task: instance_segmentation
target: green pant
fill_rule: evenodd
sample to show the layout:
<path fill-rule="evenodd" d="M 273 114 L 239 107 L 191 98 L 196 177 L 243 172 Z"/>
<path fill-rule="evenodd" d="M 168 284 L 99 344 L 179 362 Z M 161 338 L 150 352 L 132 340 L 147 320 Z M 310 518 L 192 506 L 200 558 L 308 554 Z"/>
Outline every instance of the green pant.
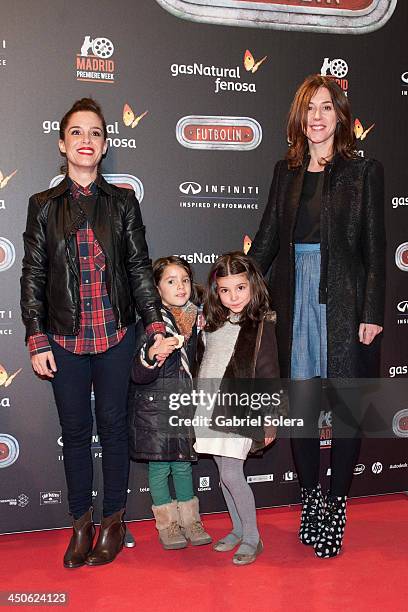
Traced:
<path fill-rule="evenodd" d="M 192 470 L 191 463 L 186 461 L 149 461 L 149 482 L 150 492 L 155 506 L 166 504 L 172 501 L 170 493 L 168 480 L 171 473 L 175 491 L 177 500 L 181 502 L 191 500 L 194 496 L 192 477 Z"/>

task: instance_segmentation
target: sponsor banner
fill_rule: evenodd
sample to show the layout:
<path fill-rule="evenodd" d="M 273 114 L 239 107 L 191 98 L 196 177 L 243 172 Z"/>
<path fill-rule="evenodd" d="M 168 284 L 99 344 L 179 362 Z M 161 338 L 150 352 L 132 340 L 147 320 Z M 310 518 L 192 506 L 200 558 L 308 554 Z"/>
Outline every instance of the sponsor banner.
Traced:
<path fill-rule="evenodd" d="M 408 438 L 408 409 L 402 409 L 394 415 L 392 423 L 392 427 L 393 431 L 397 437 Z"/>
<path fill-rule="evenodd" d="M 399 365 L 395 366 L 390 366 L 389 369 L 389 374 L 390 378 L 393 378 L 397 376 L 406 376 L 408 373 L 408 365 Z"/>
<path fill-rule="evenodd" d="M 4 499 L 0 499 L 0 504 L 4 504 L 10 506 L 14 506 L 22 508 L 24 508 L 28 506 L 30 501 L 29 496 L 24 493 L 20 493 L 17 497 L 13 497 Z"/>
<path fill-rule="evenodd" d="M 12 267 L 15 261 L 16 256 L 14 244 L 8 239 L 4 237 L 0 237 L 0 272 L 6 271 Z"/>
<path fill-rule="evenodd" d="M 392 208 L 395 209 L 401 207 L 408 206 L 408 197 L 400 196 L 396 196 L 391 199 L 392 204 Z"/>
<path fill-rule="evenodd" d="M 408 300 L 401 300 L 401 301 L 397 303 L 396 309 L 398 313 L 397 324 L 398 325 L 403 325 L 408 324 Z"/>
<path fill-rule="evenodd" d="M 133 175 L 127 174 L 103 174 L 103 176 L 107 182 L 123 188 L 132 189 L 134 190 L 136 197 L 139 203 L 141 203 L 143 199 L 144 195 L 144 189 L 143 184 L 140 179 Z M 64 179 L 65 175 L 61 174 L 54 177 L 50 182 L 49 188 L 54 187 L 60 183 Z"/>
<path fill-rule="evenodd" d="M 52 491 L 40 492 L 40 505 L 47 505 L 60 504 L 62 500 L 62 493 L 59 489 L 59 491 Z"/>
<path fill-rule="evenodd" d="M 199 482 L 198 491 L 201 492 L 207 491 L 211 491 L 212 489 L 210 482 L 210 477 L 208 476 L 202 476 L 200 477 L 199 478 Z"/>
<path fill-rule="evenodd" d="M 241 211 L 246 211 L 250 212 L 259 210 L 259 187 L 255 185 L 223 184 L 217 184 L 199 183 L 195 181 L 185 181 L 179 184 L 179 191 L 181 195 L 179 202 L 180 208 L 195 210 L 203 210 L 208 209 L 216 211 L 222 210 Z"/>
<path fill-rule="evenodd" d="M 341 58 L 337 58 L 331 59 L 329 57 L 325 57 L 322 64 L 320 72 L 321 76 L 327 76 L 335 81 L 342 89 L 347 96 L 348 94 L 349 83 L 347 77 L 349 70 L 348 62 Z"/>
<path fill-rule="evenodd" d="M 2 310 L 0 308 L 0 336 L 7 336 L 12 335 L 14 330 L 10 325 L 13 322 L 14 318 L 13 314 L 13 310 L 9 308 Z"/>
<path fill-rule="evenodd" d="M 0 468 L 5 468 L 9 467 L 14 464 L 17 460 L 19 456 L 19 443 L 15 437 L 9 434 L 4 434 L 0 433 Z"/>
<path fill-rule="evenodd" d="M 112 58 L 114 51 L 114 44 L 108 37 L 97 37 L 93 38 L 89 35 L 85 35 L 83 41 L 80 51 L 76 57 L 76 80 L 81 81 L 113 84 L 115 81 L 115 62 Z"/>
<path fill-rule="evenodd" d="M 7 59 L 6 52 L 7 44 L 5 39 L 0 39 L 0 70 L 7 67 Z"/>
<path fill-rule="evenodd" d="M 383 465 L 381 462 L 377 461 L 372 464 L 371 469 L 373 474 L 378 475 L 382 473 L 383 469 Z"/>
<path fill-rule="evenodd" d="M 199 62 L 194 62 L 190 64 L 171 63 L 170 70 L 172 77 L 178 77 L 209 78 L 213 79 L 214 93 L 219 93 L 225 91 L 239 93 L 257 93 L 256 84 L 251 76 L 257 72 L 267 59 L 267 55 L 260 58 L 254 56 L 248 48 L 243 55 L 243 67 L 245 72 L 242 72 L 242 67 L 239 65 L 226 67 L 228 66 L 206 65 Z M 251 80 L 250 82 L 241 80 L 245 73 L 249 73 Z"/>
<path fill-rule="evenodd" d="M 243 151 L 255 149 L 262 142 L 262 129 L 259 123 L 253 118 L 244 117 L 208 116 L 193 115 L 182 117 L 178 122 L 176 128 L 176 136 L 179 143 L 186 148 L 199 149 L 239 150 Z"/>
<path fill-rule="evenodd" d="M 392 464 L 389 466 L 389 469 L 407 469 L 408 467 L 408 463 L 406 462 L 402 463 Z"/>
<path fill-rule="evenodd" d="M 15 378 L 22 370 L 22 368 L 20 368 L 13 373 L 8 373 L 4 366 L 0 364 L 0 387 L 2 386 L 7 387 L 12 383 Z"/>
<path fill-rule="evenodd" d="M 247 476 L 247 483 L 251 483 L 272 482 L 274 479 L 274 475 L 272 474 L 261 474 L 257 475 L 253 475 Z"/>
<path fill-rule="evenodd" d="M 11 172 L 4 172 L 0 169 L 0 190 L 2 190 L 6 188 L 9 183 L 17 173 L 19 171 L 16 169 Z M 0 205 L 2 202 L 1 208 L 5 210 L 5 204 L 4 200 L 0 200 Z"/>
<path fill-rule="evenodd" d="M 218 254 L 214 253 L 209 254 L 201 252 L 196 252 L 188 254 L 173 254 L 179 257 L 186 260 L 190 264 L 212 264 L 216 261 L 219 256 Z"/>
<path fill-rule="evenodd" d="M 115 121 L 112 123 L 107 123 L 107 136 L 106 141 L 109 149 L 110 148 L 136 149 L 137 147 L 135 138 L 122 137 L 119 126 L 119 121 Z M 147 113 L 146 111 L 137 117 L 134 116 L 133 112 L 129 106 L 125 103 L 123 113 L 123 124 L 128 128 L 133 128 L 137 126 L 139 122 Z M 59 133 L 59 121 L 46 119 L 42 123 L 42 129 L 44 134 Z"/>
<path fill-rule="evenodd" d="M 215 0 L 156 0 L 162 7 L 178 17 L 193 21 L 236 26 L 335 33 L 358 34 L 370 32 L 381 28 L 391 18 L 398 0 Z"/>
<path fill-rule="evenodd" d="M 320 434 L 320 448 L 331 448 L 332 432 L 332 415 L 331 411 L 321 411 L 318 426 Z"/>
<path fill-rule="evenodd" d="M 282 478 L 281 482 L 284 483 L 293 483 L 298 481 L 298 475 L 294 471 L 288 470 L 282 476 Z"/>
<path fill-rule="evenodd" d="M 401 76 L 401 95 L 404 96 L 408 96 L 408 71 L 405 71 Z"/>
<path fill-rule="evenodd" d="M 404 242 L 399 245 L 396 250 L 395 255 L 395 262 L 397 267 L 404 272 L 408 272 L 408 242 Z"/>

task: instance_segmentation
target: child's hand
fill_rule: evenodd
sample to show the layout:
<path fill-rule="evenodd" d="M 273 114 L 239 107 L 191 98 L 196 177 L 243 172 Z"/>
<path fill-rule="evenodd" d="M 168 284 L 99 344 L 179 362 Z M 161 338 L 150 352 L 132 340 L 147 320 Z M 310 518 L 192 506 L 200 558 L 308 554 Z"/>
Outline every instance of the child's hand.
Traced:
<path fill-rule="evenodd" d="M 163 339 L 162 337 L 156 338 L 154 343 L 151 347 L 148 352 L 148 357 L 152 362 L 156 356 L 159 367 L 163 365 L 164 362 L 171 353 L 177 348 L 178 344 L 178 337 L 173 336 Z"/>
<path fill-rule="evenodd" d="M 272 425 L 265 428 L 265 436 L 264 443 L 265 441 L 265 446 L 267 446 L 273 442 L 276 439 L 277 429 L 275 426 Z"/>

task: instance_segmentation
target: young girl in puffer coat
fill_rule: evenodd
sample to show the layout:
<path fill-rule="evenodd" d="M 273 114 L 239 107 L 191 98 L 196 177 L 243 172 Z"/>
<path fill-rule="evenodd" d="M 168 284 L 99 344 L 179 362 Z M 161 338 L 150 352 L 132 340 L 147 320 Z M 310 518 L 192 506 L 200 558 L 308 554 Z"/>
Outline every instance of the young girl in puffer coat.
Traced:
<path fill-rule="evenodd" d="M 197 338 L 197 319 L 198 313 L 196 289 L 193 284 L 192 270 L 186 261 L 176 256 L 157 259 L 153 266 L 154 279 L 162 300 L 162 315 L 166 325 L 166 338 L 148 347 L 141 321 L 136 327 L 136 352 L 132 369 L 129 400 L 130 455 L 133 460 L 148 460 L 149 487 L 153 502 L 152 508 L 161 543 L 165 549 L 185 548 L 190 540 L 192 545 L 202 545 L 211 543 L 212 539 L 205 531 L 200 518 L 198 497 L 194 496 L 191 461 L 198 460 L 193 448 L 194 432 L 192 427 L 177 426 L 185 418 L 192 418 L 194 413 L 193 406 L 181 407 L 175 412 L 170 409 L 169 397 L 171 393 L 189 392 L 192 388 L 191 368 L 195 357 Z M 169 488 L 169 476 L 172 476 L 176 499 L 172 500 Z M 172 415 L 176 424 L 172 426 Z"/>

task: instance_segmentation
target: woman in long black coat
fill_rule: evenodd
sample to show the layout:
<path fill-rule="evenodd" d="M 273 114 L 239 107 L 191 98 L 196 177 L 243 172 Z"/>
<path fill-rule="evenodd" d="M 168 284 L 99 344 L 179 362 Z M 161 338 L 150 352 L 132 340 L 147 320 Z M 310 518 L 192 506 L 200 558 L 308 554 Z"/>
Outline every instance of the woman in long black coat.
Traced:
<path fill-rule="evenodd" d="M 291 416 L 303 416 L 305 421 L 303 431 L 292 437 L 292 448 L 302 490 L 303 510 L 299 535 L 302 543 L 314 545 L 317 557 L 332 557 L 340 552 L 345 525 L 346 499 L 360 447 L 358 430 L 345 405 L 334 407 L 334 432 L 331 456 L 331 484 L 329 494 L 323 499 L 319 482 L 319 442 L 317 424 L 321 405 L 320 378 L 344 379 L 379 376 L 379 337 L 383 322 L 385 279 L 385 238 L 383 204 L 384 194 L 383 169 L 378 161 L 357 157 L 354 148 L 354 136 L 349 103 L 339 86 L 330 78 L 314 75 L 307 78 L 297 91 L 291 107 L 288 124 L 289 149 L 286 158 L 276 164 L 267 207 L 249 253 L 269 276 L 273 307 L 277 313 L 277 336 L 281 376 L 303 381 L 292 385 Z"/>

